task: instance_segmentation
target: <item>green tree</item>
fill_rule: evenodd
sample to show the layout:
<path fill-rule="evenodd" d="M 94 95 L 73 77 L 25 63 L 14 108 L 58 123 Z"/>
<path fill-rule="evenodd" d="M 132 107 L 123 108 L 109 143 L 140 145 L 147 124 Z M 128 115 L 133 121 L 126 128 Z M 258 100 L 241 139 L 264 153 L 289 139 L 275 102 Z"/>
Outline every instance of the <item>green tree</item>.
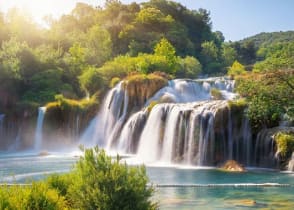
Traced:
<path fill-rule="evenodd" d="M 97 91 L 102 92 L 106 86 L 106 82 L 105 82 L 103 77 L 101 73 L 99 72 L 97 68 L 93 67 L 87 67 L 79 77 L 78 76 L 80 86 L 82 90 L 86 92 L 86 94 L 92 95 L 93 94 L 97 92 Z"/>
<path fill-rule="evenodd" d="M 234 61 L 234 62 L 230 68 L 229 67 L 228 72 L 227 74 L 231 76 L 234 76 L 244 74 L 246 73 L 245 67 L 240 63 L 238 61 Z"/>
<path fill-rule="evenodd" d="M 167 70 L 168 72 L 173 73 L 176 71 L 176 67 L 177 61 L 176 53 L 175 49 L 171 44 L 166 38 L 162 38 L 159 43 L 158 42 L 154 48 L 154 55 L 157 56 L 162 56 L 166 59 L 168 66 L 170 69 Z"/>
<path fill-rule="evenodd" d="M 111 57 L 112 51 L 112 43 L 110 35 L 107 30 L 103 29 L 100 26 L 96 25 L 92 27 L 91 27 L 87 33 L 86 36 L 86 42 L 85 40 L 87 51 L 87 56 L 86 54 L 87 59 L 87 63 L 92 65 L 99 66 L 109 59 Z"/>
<path fill-rule="evenodd" d="M 187 57 L 180 59 L 180 69 L 176 72 L 176 76 L 180 78 L 186 77 L 187 78 L 195 78 L 200 74 L 202 70 L 202 66 L 199 61 L 195 58 L 190 56 L 187 56 Z"/>
<path fill-rule="evenodd" d="M 289 70 L 287 71 L 283 70 L 269 72 L 262 74 L 250 74 L 245 77 L 240 77 L 237 82 L 237 90 L 240 95 L 246 98 L 248 102 L 248 108 L 247 113 L 254 129 L 258 131 L 260 129 L 264 127 L 273 127 L 278 125 L 282 118 L 286 115 L 289 121 L 294 121 L 294 77 L 293 70 Z"/>
<path fill-rule="evenodd" d="M 231 66 L 233 63 L 237 58 L 237 53 L 235 49 L 229 45 L 227 44 L 223 44 L 222 47 L 222 55 L 224 62 L 225 66 Z"/>

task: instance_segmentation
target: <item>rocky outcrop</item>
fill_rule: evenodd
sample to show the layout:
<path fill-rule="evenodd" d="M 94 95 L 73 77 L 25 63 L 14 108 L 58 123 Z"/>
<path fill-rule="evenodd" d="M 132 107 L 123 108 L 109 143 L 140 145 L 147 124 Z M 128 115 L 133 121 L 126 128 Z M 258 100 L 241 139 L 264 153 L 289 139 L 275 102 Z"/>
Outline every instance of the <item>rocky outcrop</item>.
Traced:
<path fill-rule="evenodd" d="M 242 166 L 244 165 L 239 164 L 237 161 L 233 160 L 229 160 L 220 168 L 223 170 L 233 172 L 244 172 L 247 170 Z"/>
<path fill-rule="evenodd" d="M 130 76 L 124 80 L 123 85 L 124 90 L 126 90 L 128 94 L 129 100 L 129 111 L 132 111 L 132 109 L 138 109 L 142 108 L 148 99 L 155 94 L 158 90 L 162 88 L 168 84 L 168 80 L 162 76 L 161 75 L 153 74 L 146 75 L 142 74 L 138 74 Z"/>

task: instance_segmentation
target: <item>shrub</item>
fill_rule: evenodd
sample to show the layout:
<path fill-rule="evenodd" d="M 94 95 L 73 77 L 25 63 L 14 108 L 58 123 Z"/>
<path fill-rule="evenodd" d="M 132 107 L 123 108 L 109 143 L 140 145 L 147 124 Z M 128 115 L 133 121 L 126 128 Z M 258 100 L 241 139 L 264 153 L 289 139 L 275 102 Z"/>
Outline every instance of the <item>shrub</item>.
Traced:
<path fill-rule="evenodd" d="M 222 100 L 223 98 L 221 91 L 215 88 L 211 88 L 211 92 L 210 90 L 211 95 L 214 100 Z"/>
<path fill-rule="evenodd" d="M 228 75 L 232 76 L 241 75 L 246 73 L 245 67 L 237 61 L 235 61 L 229 69 L 228 71 Z"/>
<path fill-rule="evenodd" d="M 84 150 L 84 155 L 76 164 L 74 168 L 70 173 L 61 175 L 51 175 L 44 181 L 33 183 L 32 186 L 11 186 L 13 187 L 4 186 L 0 187 L 0 209 L 10 210 L 27 209 L 47 209 L 51 210 L 60 209 L 79 209 L 83 210 L 94 209 L 106 210 L 113 209 L 138 209 L 143 210 L 156 209 L 157 205 L 149 200 L 153 193 L 153 188 L 147 186 L 148 180 L 144 166 L 130 167 L 125 164 L 121 163 L 119 156 L 114 160 L 96 147 L 97 148 Z"/>
<path fill-rule="evenodd" d="M 144 166 L 138 167 L 129 167 L 125 164 L 120 164 L 120 158 L 118 157 L 114 160 L 106 155 L 104 151 L 97 148 L 84 150 L 85 154 L 77 163 L 73 173 L 77 175 L 73 184 L 70 188 L 70 196 L 72 200 L 74 208 L 89 209 L 99 209 L 103 210 L 114 209 L 155 209 L 156 207 L 149 199 L 154 189 L 147 187 L 148 180 Z"/>
<path fill-rule="evenodd" d="M 51 188 L 44 182 L 34 183 L 33 182 L 32 186 L 5 186 L 0 188 L 0 209 L 10 210 L 27 209 L 34 209 L 38 210 L 39 209 L 57 210 L 61 210 L 67 209 L 67 205 L 66 201 L 63 196 L 59 195 L 55 189 Z"/>
<path fill-rule="evenodd" d="M 277 144 L 278 149 L 278 153 L 284 158 L 289 158 L 294 150 L 294 134 L 292 133 L 284 133 L 280 132 L 275 136 L 275 140 Z"/>

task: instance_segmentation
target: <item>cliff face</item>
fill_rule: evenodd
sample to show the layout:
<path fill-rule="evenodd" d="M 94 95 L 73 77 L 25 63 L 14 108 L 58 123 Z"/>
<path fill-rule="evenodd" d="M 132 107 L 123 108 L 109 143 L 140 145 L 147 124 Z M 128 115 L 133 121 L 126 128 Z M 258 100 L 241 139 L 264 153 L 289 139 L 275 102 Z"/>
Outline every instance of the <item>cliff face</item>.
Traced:
<path fill-rule="evenodd" d="M 150 98 L 160 89 L 167 85 L 169 81 L 165 78 L 159 75 L 153 74 L 145 75 L 139 74 L 137 75 L 133 75 L 126 78 L 123 82 L 123 88 L 127 93 L 128 95 L 129 111 L 132 111 L 141 109 L 147 101 Z"/>

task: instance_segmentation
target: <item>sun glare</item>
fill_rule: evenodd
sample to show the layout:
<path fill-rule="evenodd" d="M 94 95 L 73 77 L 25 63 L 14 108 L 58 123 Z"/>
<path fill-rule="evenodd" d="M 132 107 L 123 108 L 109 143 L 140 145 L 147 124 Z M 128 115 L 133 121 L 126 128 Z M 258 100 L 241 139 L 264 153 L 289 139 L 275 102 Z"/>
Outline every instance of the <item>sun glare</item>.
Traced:
<path fill-rule="evenodd" d="M 6 12 L 11 8 L 16 7 L 20 9 L 25 11 L 27 13 L 38 23 L 43 24 L 43 17 L 47 15 L 52 15 L 53 17 L 57 17 L 61 15 L 62 14 L 68 13 L 74 8 L 76 1 L 72 1 L 50 0 L 4 0 L 0 5 L 0 9 L 6 11 Z"/>

